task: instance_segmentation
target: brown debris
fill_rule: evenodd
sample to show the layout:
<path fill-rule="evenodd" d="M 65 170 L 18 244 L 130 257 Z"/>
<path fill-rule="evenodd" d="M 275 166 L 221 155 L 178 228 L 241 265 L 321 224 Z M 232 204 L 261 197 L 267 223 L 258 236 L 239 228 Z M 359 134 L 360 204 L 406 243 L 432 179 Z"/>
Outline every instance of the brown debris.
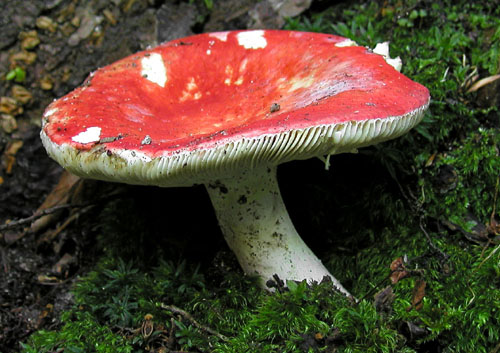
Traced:
<path fill-rule="evenodd" d="M 293 17 L 297 16 L 309 8 L 313 0 L 267 0 L 278 13 L 282 17 Z"/>
<path fill-rule="evenodd" d="M 392 262 L 390 266 L 391 272 L 390 278 L 392 284 L 395 284 L 400 281 L 400 280 L 409 276 L 409 273 L 406 269 L 403 258 L 399 257 L 392 261 Z"/>
<path fill-rule="evenodd" d="M 416 340 L 417 339 L 425 337 L 429 333 L 426 328 L 421 327 L 418 325 L 412 322 L 408 321 L 402 321 L 398 327 L 398 331 L 400 332 L 412 342 Z"/>
<path fill-rule="evenodd" d="M 392 289 L 392 286 L 387 286 L 376 294 L 374 297 L 374 305 L 377 313 L 390 315 L 392 312 L 392 305 L 395 299 L 395 296 Z"/>
<path fill-rule="evenodd" d="M 123 5 L 122 9 L 124 13 L 126 13 L 130 11 L 130 10 L 133 6 L 136 1 L 137 0 L 129 0 Z"/>
<path fill-rule="evenodd" d="M 61 176 L 57 185 L 53 188 L 51 192 L 37 210 L 36 213 L 40 213 L 44 210 L 51 208 L 58 205 L 66 204 L 70 200 L 76 184 L 80 181 L 80 178 L 66 171 L 64 171 Z M 31 227 L 31 231 L 38 232 L 56 221 L 60 216 L 60 212 L 56 212 L 41 217 L 32 223 Z"/>
<path fill-rule="evenodd" d="M 18 64 L 18 62 L 23 62 L 28 65 L 32 64 L 36 61 L 37 55 L 38 54 L 24 50 L 19 52 L 15 53 L 10 56 L 10 62 L 12 67 L 16 67 Z"/>
<path fill-rule="evenodd" d="M 65 253 L 53 267 L 53 271 L 58 274 L 63 274 L 65 278 L 68 274 L 68 269 L 70 265 L 77 262 L 77 259 L 72 255 L 68 253 Z"/>
<path fill-rule="evenodd" d="M 45 307 L 41 312 L 39 315 L 37 322 L 36 320 L 35 327 L 33 328 L 37 329 L 42 325 L 44 320 L 53 312 L 54 306 L 55 305 L 48 303 Z"/>
<path fill-rule="evenodd" d="M 56 23 L 50 18 L 46 16 L 41 16 L 36 19 L 36 24 L 37 28 L 45 30 L 47 30 L 52 33 L 54 33 L 57 29 L 57 23 Z"/>
<path fill-rule="evenodd" d="M 73 222 L 77 219 L 83 214 L 90 210 L 94 206 L 85 206 L 87 207 L 80 208 L 65 219 L 65 221 L 54 230 L 49 230 L 42 235 L 37 241 L 37 245 L 41 245 L 43 243 L 49 243 L 53 240 Z M 54 252 L 59 253 L 61 249 L 61 244 L 54 244 Z"/>
<path fill-rule="evenodd" d="M 500 79 L 500 74 L 496 74 L 498 75 L 493 75 L 479 80 L 474 83 L 466 92 L 466 93 L 470 93 L 474 92 L 487 85 L 499 79 Z"/>
<path fill-rule="evenodd" d="M 425 167 L 429 167 L 432 166 L 437 155 L 437 153 L 433 153 L 428 159 L 425 164 Z"/>
<path fill-rule="evenodd" d="M 13 244 L 24 236 L 24 234 L 22 233 L 12 231 L 8 231 L 4 233 L 2 233 L 3 237 L 3 239 L 7 245 Z M 7 225 L 11 223 L 12 222 L 8 222 Z"/>
<path fill-rule="evenodd" d="M 424 280 L 418 279 L 417 279 L 415 283 L 415 284 L 412 295 L 411 306 L 405 310 L 409 311 L 413 309 L 417 310 L 417 311 L 422 309 L 423 305 L 423 299 L 425 295 L 426 282 Z"/>
<path fill-rule="evenodd" d="M 50 75 L 46 75 L 41 78 L 39 82 L 40 84 L 40 88 L 45 91 L 52 90 L 53 86 L 53 80 L 51 76 Z"/>
<path fill-rule="evenodd" d="M 73 27 L 78 28 L 80 25 L 81 21 L 80 17 L 76 16 L 70 21 L 70 22 L 72 26 L 75 26 Z"/>
<path fill-rule="evenodd" d="M 70 23 L 69 22 L 65 22 L 65 23 L 61 25 L 60 30 L 63 34 L 63 35 L 67 37 L 71 35 L 71 34 L 75 32 L 76 28 Z"/>
<path fill-rule="evenodd" d="M 104 9 L 103 12 L 103 14 L 107 21 L 112 25 L 116 25 L 117 23 L 117 21 L 112 12 L 108 9 Z"/>
<path fill-rule="evenodd" d="M 15 100 L 23 105 L 26 104 L 32 100 L 32 94 L 24 87 L 20 85 L 14 85 L 12 88 L 12 96 Z"/>
<path fill-rule="evenodd" d="M 81 21 L 79 17 L 79 25 L 77 26 L 72 22 L 73 25 L 78 28 L 68 39 L 68 44 L 71 46 L 75 46 L 79 44 L 83 40 L 90 37 L 95 30 L 99 30 L 100 27 L 98 26 L 103 20 L 101 16 L 96 16 L 93 12 L 89 11 L 84 11 L 81 16 Z"/>
<path fill-rule="evenodd" d="M 21 32 L 20 31 L 19 38 L 21 41 L 21 48 L 25 50 L 29 50 L 34 49 L 39 43 L 40 45 L 40 40 L 38 36 L 38 33 L 34 30 L 30 30 L 32 31 L 24 32 L 25 31 Z"/>
<path fill-rule="evenodd" d="M 22 140 L 11 140 L 7 145 L 6 149 L 3 154 L 2 159 L 2 163 L 5 170 L 6 174 L 11 174 L 16 160 L 15 156 L 16 154 L 23 145 L 24 144 Z"/>
<path fill-rule="evenodd" d="M 11 133 L 18 128 L 18 125 L 16 120 L 12 115 L 8 114 L 1 114 L 0 117 L 0 126 L 4 132 L 9 134 Z"/>
<path fill-rule="evenodd" d="M 270 107 L 270 113 L 272 113 L 276 112 L 280 110 L 280 105 L 277 103 L 273 103 Z"/>
<path fill-rule="evenodd" d="M 23 108 L 19 105 L 17 100 L 11 97 L 7 97 L 5 96 L 0 98 L 0 113 L 8 114 L 14 116 L 18 115 L 23 113 Z"/>
<path fill-rule="evenodd" d="M 255 5 L 248 13 L 248 14 L 254 22 L 248 24 L 250 28 L 281 28 L 285 23 L 285 18 L 290 17 L 294 17 L 300 14 L 309 8 L 312 2 L 311 0 L 266 0 L 255 3 Z"/>
<path fill-rule="evenodd" d="M 46 285 L 57 285 L 63 282 L 55 276 L 50 276 L 41 274 L 37 276 L 37 280 L 39 284 Z"/>

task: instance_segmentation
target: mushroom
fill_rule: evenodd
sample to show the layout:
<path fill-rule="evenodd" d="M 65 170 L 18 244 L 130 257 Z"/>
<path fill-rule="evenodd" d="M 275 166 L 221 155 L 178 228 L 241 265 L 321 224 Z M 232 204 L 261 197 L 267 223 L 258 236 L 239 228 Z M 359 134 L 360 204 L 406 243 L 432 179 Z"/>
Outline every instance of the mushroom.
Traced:
<path fill-rule="evenodd" d="M 259 276 L 262 287 L 275 275 L 284 280 L 320 281 L 326 276 L 331 278 L 334 287 L 346 295 L 350 295 L 307 246 L 295 230 L 282 199 L 276 177 L 276 168 L 280 163 L 347 152 L 400 136 L 416 125 L 422 118 L 430 99 L 428 89 L 399 73 L 379 55 L 345 38 L 333 35 L 290 31 L 253 30 L 206 33 L 172 41 L 125 58 L 92 73 L 82 86 L 49 105 L 44 114 L 41 138 L 49 155 L 69 171 L 82 177 L 136 184 L 169 187 L 205 184 L 226 241 L 247 274 Z"/>

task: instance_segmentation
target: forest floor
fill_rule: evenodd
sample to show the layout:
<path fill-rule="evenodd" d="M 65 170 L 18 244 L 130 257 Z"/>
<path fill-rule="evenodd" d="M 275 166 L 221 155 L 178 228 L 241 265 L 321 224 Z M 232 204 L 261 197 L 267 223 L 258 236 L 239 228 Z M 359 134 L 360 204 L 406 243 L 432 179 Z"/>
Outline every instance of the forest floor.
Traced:
<path fill-rule="evenodd" d="M 291 20 L 273 9 L 269 2 L 240 1 L 70 0 L 30 1 L 12 0 L 0 2 L 0 262 L 0 353 L 69 351 L 128 352 L 292 352 L 377 351 L 426 352 L 471 351 L 494 353 L 500 351 L 500 228 L 499 224 L 500 118 L 500 4 L 454 4 L 449 1 L 409 1 L 403 6 L 399 1 L 301 2 Z M 405 138 L 350 155 L 333 156 L 330 172 L 319 159 L 290 163 L 279 168 L 281 191 L 296 226 L 312 249 L 361 301 L 355 305 L 327 292 L 324 285 L 313 288 L 291 284 L 289 289 L 271 296 L 256 289 L 252 278 L 245 277 L 221 236 L 212 208 L 203 188 L 165 189 L 121 185 L 80 179 L 67 173 L 48 157 L 38 136 L 44 107 L 81 84 L 90 72 L 124 57 L 164 41 L 204 32 L 248 28 L 265 28 L 328 32 L 348 37 L 367 47 L 390 39 L 392 56 L 402 56 L 405 75 L 429 87 L 433 101 L 423 123 Z M 389 276 L 396 265 L 404 272 L 405 280 Z M 154 322 L 154 334 L 144 333 L 144 328 Z"/>

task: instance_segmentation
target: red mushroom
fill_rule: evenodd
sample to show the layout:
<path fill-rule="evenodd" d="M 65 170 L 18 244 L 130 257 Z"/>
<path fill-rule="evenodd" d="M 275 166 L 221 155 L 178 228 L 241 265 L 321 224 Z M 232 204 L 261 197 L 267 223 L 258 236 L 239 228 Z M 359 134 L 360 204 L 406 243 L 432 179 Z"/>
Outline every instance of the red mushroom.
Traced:
<path fill-rule="evenodd" d="M 276 178 L 276 167 L 283 162 L 341 153 L 397 137 L 405 133 L 420 121 L 430 100 L 428 90 L 399 73 L 379 55 L 344 38 L 334 35 L 284 31 L 253 30 L 202 34 L 172 41 L 128 57 L 94 72 L 82 86 L 50 105 L 44 113 L 41 139 L 50 156 L 71 172 L 84 177 L 135 184 L 144 184 L 168 187 L 204 184 L 210 196 L 225 238 L 246 273 L 259 275 L 263 284 L 276 273 L 281 279 L 320 281 L 326 276 L 331 277 L 336 288 L 344 293 L 349 294 L 305 244 L 295 230 L 282 200 Z"/>

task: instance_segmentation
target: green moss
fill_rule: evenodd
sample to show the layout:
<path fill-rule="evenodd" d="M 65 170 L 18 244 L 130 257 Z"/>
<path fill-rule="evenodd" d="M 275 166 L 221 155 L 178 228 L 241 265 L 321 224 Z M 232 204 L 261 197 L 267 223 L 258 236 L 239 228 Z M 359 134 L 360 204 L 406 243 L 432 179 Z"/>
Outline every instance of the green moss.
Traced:
<path fill-rule="evenodd" d="M 429 204 L 429 208 L 435 215 L 448 220 L 467 230 L 479 225 L 480 220 L 486 223 L 489 219 L 494 208 L 499 209 L 500 205 L 498 197 L 495 204 L 495 195 L 498 191 L 497 181 L 500 169 L 500 160 L 498 149 L 500 145 L 500 135 L 497 129 L 488 129 L 480 128 L 469 133 L 462 139 L 454 143 L 450 151 L 439 155 L 436 163 L 427 170 L 433 177 L 425 179 L 422 178 L 421 182 L 427 195 L 426 204 Z"/>
<path fill-rule="evenodd" d="M 110 353 L 127 353 L 132 352 L 132 347 L 125 337 L 112 332 L 110 328 L 105 325 L 99 324 L 90 312 L 76 310 L 65 314 L 62 319 L 63 325 L 59 331 L 40 331 L 30 337 L 30 344 L 22 344 L 25 353 L 36 353 L 53 352 L 63 348 L 65 352 L 79 353 L 87 352 Z"/>

